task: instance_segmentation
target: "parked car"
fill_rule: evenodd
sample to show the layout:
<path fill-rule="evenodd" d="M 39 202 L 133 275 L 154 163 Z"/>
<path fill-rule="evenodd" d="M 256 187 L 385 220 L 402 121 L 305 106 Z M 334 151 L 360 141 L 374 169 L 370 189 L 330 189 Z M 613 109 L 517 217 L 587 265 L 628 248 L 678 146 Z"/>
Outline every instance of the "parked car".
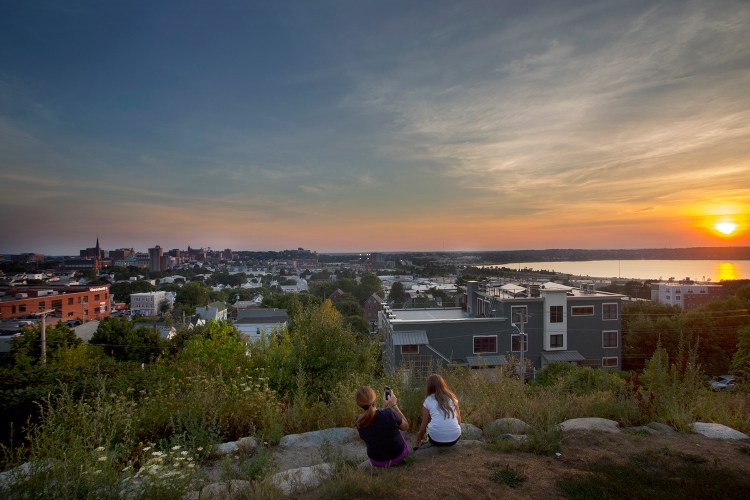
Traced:
<path fill-rule="evenodd" d="M 81 325 L 81 321 L 79 320 L 69 320 L 65 322 L 66 325 L 70 327 L 73 327 Z"/>
<path fill-rule="evenodd" d="M 708 382 L 710 388 L 715 391 L 726 390 L 732 390 L 736 388 L 736 377 L 729 375 L 722 375 L 716 377 Z"/>

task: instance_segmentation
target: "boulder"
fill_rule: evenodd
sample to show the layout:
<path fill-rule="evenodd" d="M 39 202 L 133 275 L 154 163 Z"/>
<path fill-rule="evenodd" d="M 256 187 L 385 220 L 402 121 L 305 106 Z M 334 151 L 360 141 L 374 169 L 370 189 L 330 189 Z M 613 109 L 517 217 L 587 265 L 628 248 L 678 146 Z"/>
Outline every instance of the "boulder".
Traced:
<path fill-rule="evenodd" d="M 484 446 L 483 441 L 475 440 L 461 439 L 454 445 L 450 447 L 434 446 L 428 443 L 422 446 L 409 455 L 412 456 L 417 460 L 428 457 L 434 456 L 438 454 L 451 453 L 457 448 L 467 448 Z"/>
<path fill-rule="evenodd" d="M 696 433 L 712 439 L 725 440 L 740 440 L 749 439 L 748 435 L 724 425 L 715 423 L 694 422 L 696 423 L 691 424 L 691 430 Z"/>
<path fill-rule="evenodd" d="M 462 423 L 461 426 L 462 433 L 461 434 L 461 440 L 481 440 L 483 435 L 482 430 L 478 427 L 474 425 L 466 423 Z"/>
<path fill-rule="evenodd" d="M 528 428 L 528 424 L 521 420 L 516 418 L 500 418 L 486 425 L 485 430 L 486 433 L 495 435 L 502 434 L 524 434 Z"/>
<path fill-rule="evenodd" d="M 324 441 L 334 445 L 339 444 L 343 444 L 360 439 L 357 432 L 354 428 L 344 427 L 346 428 L 333 428 L 299 434 L 293 434 L 282 437 L 278 446 L 287 447 L 308 448 L 315 447 L 319 447 Z"/>
<path fill-rule="evenodd" d="M 316 465 L 283 471 L 272 476 L 271 481 L 273 485 L 281 490 L 283 494 L 287 496 L 306 490 L 318 487 L 322 482 L 333 474 L 335 468 L 332 464 L 326 463 Z"/>
<path fill-rule="evenodd" d="M 563 431 L 572 431 L 576 430 L 585 431 L 599 431 L 615 433 L 620 433 L 619 425 L 616 421 L 595 417 L 590 417 L 586 418 L 578 418 L 566 420 L 559 425 Z"/>
<path fill-rule="evenodd" d="M 199 500 L 213 500 L 236 499 L 246 499 L 251 485 L 250 481 L 242 480 L 232 480 L 227 482 L 220 482 L 208 484 L 200 491 Z"/>
<path fill-rule="evenodd" d="M 676 432 L 672 427 L 667 424 L 652 421 L 645 426 L 656 431 L 663 434 L 675 434 Z"/>
<path fill-rule="evenodd" d="M 233 455 L 239 453 L 245 453 L 249 454 L 254 453 L 257 448 L 257 442 L 255 438 L 251 437 L 244 437 L 239 440 L 223 443 L 215 445 L 213 451 L 214 455 L 222 456 L 227 455 Z"/>

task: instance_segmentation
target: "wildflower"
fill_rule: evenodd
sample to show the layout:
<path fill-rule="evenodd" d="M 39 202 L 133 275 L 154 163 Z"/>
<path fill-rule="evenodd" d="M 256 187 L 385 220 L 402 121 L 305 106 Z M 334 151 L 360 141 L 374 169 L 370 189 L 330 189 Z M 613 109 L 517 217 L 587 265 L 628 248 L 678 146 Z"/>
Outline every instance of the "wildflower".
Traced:
<path fill-rule="evenodd" d="M 181 451 L 181 455 L 183 455 L 183 456 L 188 454 L 188 452 L 186 451 Z"/>
<path fill-rule="evenodd" d="M 142 450 L 145 452 L 150 450 L 153 448 L 150 446 L 146 447 Z"/>
<path fill-rule="evenodd" d="M 107 460 L 107 457 L 106 456 L 102 456 L 98 458 L 98 461 L 103 462 Z"/>
<path fill-rule="evenodd" d="M 197 451 L 201 452 L 199 451 L 203 451 L 203 447 L 199 447 L 198 446 Z"/>
<path fill-rule="evenodd" d="M 171 447 L 171 450 L 176 451 L 180 449 L 182 447 L 178 445 Z"/>
<path fill-rule="evenodd" d="M 93 474 L 99 474 L 103 471 L 97 469 L 97 470 L 94 471 Z"/>
<path fill-rule="evenodd" d="M 164 456 L 164 453 L 159 451 L 156 451 L 151 453 L 152 456 L 160 457 Z"/>
<path fill-rule="evenodd" d="M 190 468 L 194 468 L 195 466 L 195 464 L 191 463 L 187 464 L 187 467 Z"/>
<path fill-rule="evenodd" d="M 96 448 L 97 453 L 98 452 L 102 452 L 105 451 L 105 448 L 102 446 L 100 446 Z"/>

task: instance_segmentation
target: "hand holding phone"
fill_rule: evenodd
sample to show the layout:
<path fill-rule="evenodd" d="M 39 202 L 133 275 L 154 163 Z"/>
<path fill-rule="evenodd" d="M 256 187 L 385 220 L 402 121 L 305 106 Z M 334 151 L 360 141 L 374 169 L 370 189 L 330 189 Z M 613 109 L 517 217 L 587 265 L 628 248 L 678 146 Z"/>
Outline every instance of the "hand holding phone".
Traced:
<path fill-rule="evenodd" d="M 386 385 L 384 395 L 384 400 L 386 400 L 386 401 L 390 399 L 392 392 L 391 387 Z"/>

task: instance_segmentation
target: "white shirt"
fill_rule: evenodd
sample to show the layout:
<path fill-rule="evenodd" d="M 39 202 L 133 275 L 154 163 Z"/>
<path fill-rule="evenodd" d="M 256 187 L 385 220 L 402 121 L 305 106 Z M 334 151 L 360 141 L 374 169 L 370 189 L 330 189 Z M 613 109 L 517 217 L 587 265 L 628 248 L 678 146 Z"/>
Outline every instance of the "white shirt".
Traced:
<path fill-rule="evenodd" d="M 452 401 L 449 400 L 449 404 L 454 411 L 454 415 L 446 418 L 440 408 L 435 396 L 431 393 L 425 400 L 422 406 L 430 412 L 431 419 L 427 427 L 427 432 L 433 441 L 444 443 L 449 443 L 458 439 L 461 435 L 461 428 L 456 417 L 458 414 Z"/>

